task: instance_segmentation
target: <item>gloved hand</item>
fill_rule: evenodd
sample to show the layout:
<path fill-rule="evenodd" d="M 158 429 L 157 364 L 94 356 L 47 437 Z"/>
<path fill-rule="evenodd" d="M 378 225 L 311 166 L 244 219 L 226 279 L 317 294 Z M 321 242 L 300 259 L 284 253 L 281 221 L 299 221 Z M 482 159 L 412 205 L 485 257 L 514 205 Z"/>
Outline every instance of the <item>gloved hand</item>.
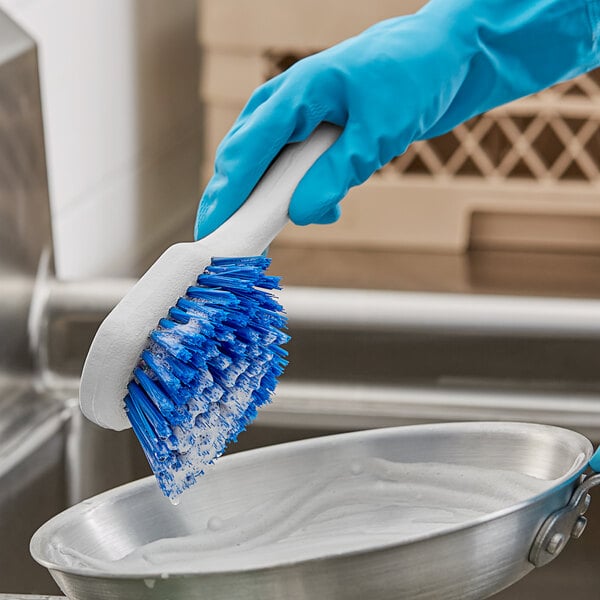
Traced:
<path fill-rule="evenodd" d="M 414 15 L 387 20 L 334 47 L 300 61 L 285 72 L 258 88 L 217 150 L 214 172 L 199 205 L 195 234 L 197 239 L 209 234 L 240 207 L 277 153 L 288 143 L 305 139 L 320 122 L 327 121 L 345 127 L 341 136 L 304 176 L 290 201 L 289 216 L 298 225 L 335 222 L 341 213 L 338 204 L 350 187 L 364 182 L 372 173 L 403 152 L 412 141 L 439 136 L 476 114 L 590 70 L 600 63 L 597 36 L 600 32 L 600 0 L 433 0 Z"/>

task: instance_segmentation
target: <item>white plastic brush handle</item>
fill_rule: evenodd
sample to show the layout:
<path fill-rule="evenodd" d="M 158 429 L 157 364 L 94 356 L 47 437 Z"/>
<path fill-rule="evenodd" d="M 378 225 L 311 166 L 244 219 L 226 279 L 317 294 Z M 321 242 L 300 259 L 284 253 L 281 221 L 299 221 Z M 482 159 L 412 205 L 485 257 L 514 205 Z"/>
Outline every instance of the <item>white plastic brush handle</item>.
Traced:
<path fill-rule="evenodd" d="M 227 221 L 211 234 L 196 243 L 201 247 L 210 249 L 212 256 L 245 256 L 258 255 L 264 251 L 288 222 L 288 211 L 291 198 L 299 182 L 316 160 L 334 143 L 341 131 L 339 127 L 329 124 L 321 124 L 306 141 L 288 145 L 279 155 L 244 203 Z"/>
<path fill-rule="evenodd" d="M 80 406 L 86 417 L 102 427 L 120 430 L 130 427 L 123 403 L 128 382 L 144 348 L 149 334 L 205 268 L 214 256 L 250 256 L 262 253 L 287 223 L 289 203 L 298 183 L 313 164 L 337 139 L 341 131 L 340 127 L 322 123 L 307 140 L 286 146 L 269 168 L 243 205 L 222 225 L 208 236 L 196 242 L 175 244 L 166 250 L 101 324 L 92 343 L 83 369 L 80 386 Z"/>

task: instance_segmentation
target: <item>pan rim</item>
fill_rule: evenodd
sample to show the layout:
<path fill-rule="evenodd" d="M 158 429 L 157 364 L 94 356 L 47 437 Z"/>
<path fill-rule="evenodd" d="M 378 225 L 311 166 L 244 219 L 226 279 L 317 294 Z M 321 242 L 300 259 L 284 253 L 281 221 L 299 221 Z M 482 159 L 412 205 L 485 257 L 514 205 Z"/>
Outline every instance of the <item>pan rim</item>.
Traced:
<path fill-rule="evenodd" d="M 410 432 L 418 430 L 424 431 L 471 430 L 473 434 L 493 430 L 498 432 L 503 429 L 517 432 L 521 430 L 562 432 L 581 442 L 585 459 L 575 471 L 574 464 L 567 472 L 555 481 L 555 485 L 516 504 L 480 516 L 466 522 L 450 525 L 443 529 L 414 536 L 399 542 L 390 542 L 372 547 L 326 554 L 296 561 L 288 560 L 264 566 L 246 566 L 234 568 L 169 572 L 168 578 L 210 577 L 248 573 L 269 572 L 301 565 L 370 555 L 376 552 L 402 548 L 465 531 L 505 517 L 541 502 L 574 483 L 586 470 L 594 449 L 588 438 L 575 431 L 560 426 L 514 421 L 468 421 L 464 422 L 439 423 L 379 428 L 322 436 L 253 449 L 237 454 L 221 457 L 218 463 L 227 464 L 233 460 L 237 462 L 248 460 L 260 455 L 280 452 L 291 445 L 295 447 L 354 437 L 371 439 L 385 436 L 397 431 Z M 91 567 L 83 567 L 61 564 L 44 556 L 44 547 L 62 525 L 71 522 L 72 517 L 87 509 L 90 505 L 99 506 L 109 497 L 114 502 L 125 490 L 129 493 L 141 490 L 146 487 L 155 485 L 154 476 L 150 475 L 103 492 L 68 508 L 51 518 L 36 530 L 31 539 L 30 552 L 35 561 L 49 570 L 77 577 L 111 580 L 159 580 L 164 577 L 165 571 L 160 569 L 141 573 L 119 572 L 107 572 Z M 46 538 L 45 545 L 41 538 Z"/>

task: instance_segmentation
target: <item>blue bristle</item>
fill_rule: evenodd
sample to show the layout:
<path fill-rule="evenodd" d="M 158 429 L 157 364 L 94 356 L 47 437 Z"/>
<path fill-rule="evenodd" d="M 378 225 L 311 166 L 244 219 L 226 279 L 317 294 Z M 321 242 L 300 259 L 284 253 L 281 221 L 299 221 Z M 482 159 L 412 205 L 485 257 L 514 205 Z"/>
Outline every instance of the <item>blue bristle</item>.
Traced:
<path fill-rule="evenodd" d="M 167 352 L 171 354 L 180 360 L 189 362 L 192 358 L 192 354 L 190 351 L 180 344 L 176 335 L 170 333 L 170 331 L 159 330 L 155 330 L 150 334 L 150 338 L 160 346 Z"/>
<path fill-rule="evenodd" d="M 198 278 L 198 284 L 210 287 L 217 287 L 234 292 L 239 291 L 246 292 L 250 292 L 254 289 L 253 282 L 245 279 L 239 279 L 236 277 L 229 278 L 225 273 L 222 274 L 206 274 Z"/>
<path fill-rule="evenodd" d="M 154 403 L 163 415 L 168 415 L 171 421 L 176 412 L 176 407 L 173 402 L 161 389 L 141 368 L 137 367 L 134 371 L 134 376 L 138 383 L 143 389 L 148 398 L 154 402 Z"/>
<path fill-rule="evenodd" d="M 270 258 L 261 255 L 259 256 L 237 257 L 213 257 L 211 261 L 211 265 L 208 266 L 206 270 L 213 269 L 223 265 L 228 266 L 237 267 L 243 265 L 255 266 L 262 273 L 269 267 L 271 262 Z"/>
<path fill-rule="evenodd" d="M 173 321 L 173 327 L 174 329 L 177 323 L 183 324 L 187 324 L 190 320 L 190 316 L 183 310 L 182 310 L 177 307 L 171 307 L 169 311 L 169 316 Z"/>
<path fill-rule="evenodd" d="M 209 302 L 191 298 L 186 295 L 178 300 L 177 305 L 178 308 L 186 312 L 188 317 L 203 320 L 209 325 L 215 318 L 217 323 L 222 319 L 220 306 L 213 307 Z"/>
<path fill-rule="evenodd" d="M 193 484 L 225 449 L 256 417 L 258 407 L 268 403 L 286 364 L 287 352 L 280 346 L 290 339 L 284 331 L 287 321 L 281 306 L 269 291 L 279 289 L 279 277 L 264 275 L 271 259 L 260 257 L 215 258 L 170 310 L 151 333 L 129 386 L 125 402 L 126 411 L 163 493 L 173 499 Z"/>
<path fill-rule="evenodd" d="M 261 337 L 257 331 L 250 327 L 248 327 L 238 333 L 238 337 L 244 342 L 254 344 L 258 344 L 262 343 Z"/>
<path fill-rule="evenodd" d="M 187 291 L 187 295 L 192 298 L 209 302 L 213 305 L 217 304 L 220 306 L 237 306 L 239 303 L 235 295 L 227 291 L 207 288 L 205 287 L 191 286 Z"/>
<path fill-rule="evenodd" d="M 138 403 L 128 394 L 125 399 L 125 407 L 133 429 L 142 445 L 151 466 L 154 471 L 163 469 L 162 463 L 171 458 L 167 447 L 152 427 Z"/>
<path fill-rule="evenodd" d="M 148 367 L 153 373 L 157 382 L 175 403 L 179 405 L 184 404 L 187 400 L 188 395 L 180 380 L 175 376 L 172 373 L 162 357 L 160 358 L 154 355 L 147 349 L 142 352 L 141 357 Z"/>
<path fill-rule="evenodd" d="M 187 364 L 178 358 L 168 354 L 163 357 L 165 366 L 169 369 L 170 373 L 178 380 L 184 384 L 188 385 L 192 382 L 197 373 L 197 369 Z"/>
<path fill-rule="evenodd" d="M 161 440 L 165 440 L 174 434 L 167 420 L 160 412 L 138 384 L 133 381 L 128 384 L 128 389 L 131 402 L 135 404 L 144 414 L 149 424 Z"/>
<path fill-rule="evenodd" d="M 215 356 L 208 360 L 207 362 L 209 366 L 220 371 L 224 371 L 231 365 L 233 361 L 227 355 L 223 353 Z"/>

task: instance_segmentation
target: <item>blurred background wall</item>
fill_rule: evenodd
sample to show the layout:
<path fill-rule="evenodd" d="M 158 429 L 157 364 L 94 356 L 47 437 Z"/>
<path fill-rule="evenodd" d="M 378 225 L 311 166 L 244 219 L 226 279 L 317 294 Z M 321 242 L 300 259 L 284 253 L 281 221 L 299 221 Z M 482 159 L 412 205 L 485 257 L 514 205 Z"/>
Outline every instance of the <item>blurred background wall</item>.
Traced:
<path fill-rule="evenodd" d="M 127 0 L 0 0 L 0 7 L 34 37 L 38 45 L 49 180 L 58 275 L 63 279 L 104 275 L 136 275 L 163 248 L 177 239 L 191 238 L 198 187 L 198 167 L 200 160 L 200 125 L 197 96 L 198 69 L 196 33 L 196 0 Z"/>

